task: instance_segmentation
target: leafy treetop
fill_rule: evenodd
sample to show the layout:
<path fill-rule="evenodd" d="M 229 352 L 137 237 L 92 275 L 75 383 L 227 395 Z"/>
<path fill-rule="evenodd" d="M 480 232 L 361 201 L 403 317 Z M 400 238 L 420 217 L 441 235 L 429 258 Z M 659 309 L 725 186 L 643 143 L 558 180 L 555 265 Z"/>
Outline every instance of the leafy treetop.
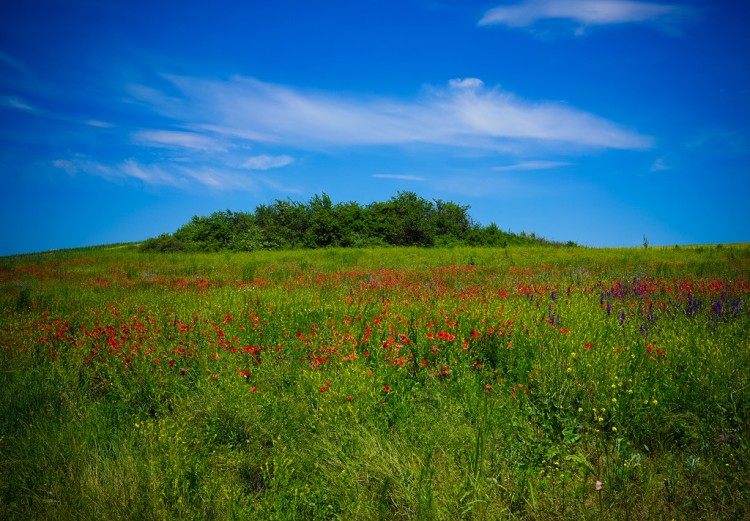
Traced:
<path fill-rule="evenodd" d="M 251 251 L 302 248 L 396 246 L 503 246 L 529 244 L 558 244 L 539 238 L 534 234 L 503 232 L 494 222 L 485 227 L 474 222 L 468 213 L 469 207 L 438 199 L 429 201 L 412 192 L 404 191 L 385 202 L 375 202 L 365 206 L 355 202 L 333 204 L 328 194 L 315 195 L 306 204 L 290 200 L 277 200 L 272 204 L 256 206 L 255 213 L 220 211 L 202 217 L 196 216 L 172 234 L 165 234 L 146 240 L 141 246 L 141 250 L 166 252 L 187 251 Z M 576 245 L 569 241 L 568 246 Z"/>

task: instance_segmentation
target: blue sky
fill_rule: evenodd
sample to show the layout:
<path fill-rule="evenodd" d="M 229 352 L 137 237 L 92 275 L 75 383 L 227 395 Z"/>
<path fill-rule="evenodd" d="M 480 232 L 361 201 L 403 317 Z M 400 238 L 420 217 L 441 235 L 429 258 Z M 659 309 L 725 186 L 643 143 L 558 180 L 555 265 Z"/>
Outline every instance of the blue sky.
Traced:
<path fill-rule="evenodd" d="M 2 2 L 0 9 L 0 174 L 2 181 L 0 255 L 145 239 L 175 230 L 193 217 L 219 210 L 249 211 L 278 199 L 306 200 L 325 191 L 334 201 L 383 202 L 401 190 L 471 206 L 470 214 L 478 223 L 591 246 L 641 246 L 645 234 L 651 245 L 750 242 L 750 171 L 750 9 L 745 2 L 598 0 L 453 1 L 399 0 L 233 2 L 68 0 Z"/>

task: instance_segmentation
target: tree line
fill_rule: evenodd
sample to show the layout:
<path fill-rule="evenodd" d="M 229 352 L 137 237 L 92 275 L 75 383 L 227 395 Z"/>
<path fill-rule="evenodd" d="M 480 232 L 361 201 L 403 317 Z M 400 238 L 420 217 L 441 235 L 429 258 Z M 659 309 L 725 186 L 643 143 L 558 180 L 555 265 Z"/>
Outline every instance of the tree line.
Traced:
<path fill-rule="evenodd" d="M 540 244 L 561 245 L 524 232 L 519 234 L 503 231 L 494 223 L 484 226 L 474 222 L 468 213 L 470 207 L 437 199 L 429 201 L 412 192 L 400 192 L 386 202 L 376 202 L 363 206 L 356 202 L 333 203 L 327 194 L 315 195 L 306 203 L 278 199 L 272 204 L 257 206 L 254 213 L 225 211 L 215 212 L 208 216 L 196 216 L 172 234 L 164 234 L 144 241 L 140 247 L 143 251 L 171 252 L 186 251 L 206 252 L 225 251 L 250 251 L 307 248 L 397 246 L 502 246 Z M 566 246 L 575 246 L 571 241 Z"/>

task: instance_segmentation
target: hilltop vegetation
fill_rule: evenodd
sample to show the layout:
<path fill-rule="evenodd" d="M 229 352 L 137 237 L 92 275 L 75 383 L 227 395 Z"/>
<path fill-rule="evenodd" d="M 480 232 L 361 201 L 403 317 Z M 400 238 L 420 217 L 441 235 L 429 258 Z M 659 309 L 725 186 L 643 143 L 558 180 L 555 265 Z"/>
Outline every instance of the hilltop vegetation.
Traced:
<path fill-rule="evenodd" d="M 429 201 L 411 192 L 401 192 L 386 202 L 375 202 L 362 207 L 357 201 L 333 204 L 328 194 L 316 195 L 306 203 L 278 200 L 273 204 L 257 206 L 254 213 L 223 211 L 215 212 L 209 216 L 197 216 L 173 233 L 149 239 L 140 248 L 145 251 L 169 252 L 184 251 L 200 252 L 273 250 L 303 248 L 399 246 L 498 246 L 544 244 L 554 244 L 533 234 L 504 232 L 494 222 L 485 227 L 475 223 L 468 213 L 469 207 L 440 200 Z"/>

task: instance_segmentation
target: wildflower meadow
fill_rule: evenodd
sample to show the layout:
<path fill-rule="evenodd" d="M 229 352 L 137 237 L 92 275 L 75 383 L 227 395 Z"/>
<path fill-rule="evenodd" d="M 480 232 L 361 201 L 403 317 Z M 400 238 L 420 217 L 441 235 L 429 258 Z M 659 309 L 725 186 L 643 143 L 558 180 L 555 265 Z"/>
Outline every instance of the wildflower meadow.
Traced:
<path fill-rule="evenodd" d="M 0 258 L 0 519 L 21 519 L 497 520 L 750 519 L 750 247 L 745 245 L 623 249 L 565 247 L 329 249 L 243 253 L 154 253 L 123 245 Z"/>

